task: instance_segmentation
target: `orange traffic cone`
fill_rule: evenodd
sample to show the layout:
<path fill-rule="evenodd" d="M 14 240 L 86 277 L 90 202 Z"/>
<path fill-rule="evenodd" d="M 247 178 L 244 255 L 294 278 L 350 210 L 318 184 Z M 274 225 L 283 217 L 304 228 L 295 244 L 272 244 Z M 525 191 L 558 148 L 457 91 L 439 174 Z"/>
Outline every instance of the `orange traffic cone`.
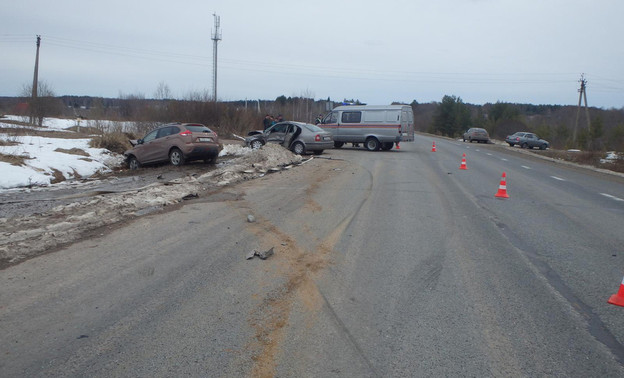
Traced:
<path fill-rule="evenodd" d="M 613 295 L 609 298 L 608 303 L 624 307 L 624 278 L 620 286 L 618 293 Z"/>
<path fill-rule="evenodd" d="M 507 173 L 503 172 L 498 191 L 495 197 L 502 198 L 509 198 L 506 188 L 506 174 Z"/>
<path fill-rule="evenodd" d="M 396 144 L 396 149 L 400 149 L 400 146 L 398 141 Z"/>
<path fill-rule="evenodd" d="M 431 151 L 434 152 L 436 152 L 436 147 L 435 142 L 434 140 Z"/>
<path fill-rule="evenodd" d="M 462 157 L 461 164 L 459 169 L 463 170 L 467 170 L 466 160 L 465 156 L 466 158 L 465 152 Z"/>

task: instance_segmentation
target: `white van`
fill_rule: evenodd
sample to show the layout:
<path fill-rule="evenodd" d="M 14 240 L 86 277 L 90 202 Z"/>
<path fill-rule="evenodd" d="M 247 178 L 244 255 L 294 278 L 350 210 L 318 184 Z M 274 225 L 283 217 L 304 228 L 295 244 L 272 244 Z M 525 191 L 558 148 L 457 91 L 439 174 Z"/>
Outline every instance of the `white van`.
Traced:
<path fill-rule="evenodd" d="M 366 148 L 371 151 L 384 150 L 390 150 L 395 143 L 401 142 L 414 141 L 414 118 L 411 106 L 407 105 L 383 105 L 379 106 L 367 105 L 354 105 L 350 106 L 339 106 L 326 115 L 318 126 L 332 133 L 335 148 L 340 148 L 346 143 L 363 143 Z"/>

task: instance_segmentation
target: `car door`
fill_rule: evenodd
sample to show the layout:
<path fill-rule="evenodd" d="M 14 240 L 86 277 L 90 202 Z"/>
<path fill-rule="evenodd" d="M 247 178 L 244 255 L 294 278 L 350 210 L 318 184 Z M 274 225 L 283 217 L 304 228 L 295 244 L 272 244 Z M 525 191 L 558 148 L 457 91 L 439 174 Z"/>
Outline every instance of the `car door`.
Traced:
<path fill-rule="evenodd" d="M 153 161 L 153 157 L 154 153 L 152 150 L 153 147 L 152 142 L 156 139 L 159 129 L 157 129 L 150 132 L 143 137 L 140 141 L 140 143 L 135 146 L 132 152 L 140 163 L 143 164 Z"/>
<path fill-rule="evenodd" d="M 181 148 L 178 144 L 184 143 L 179 135 L 180 129 L 176 126 L 172 126 L 161 129 L 157 137 L 157 142 L 159 146 L 158 160 L 168 160 L 169 156 L 168 155 L 172 147 L 176 147 Z"/>
<path fill-rule="evenodd" d="M 152 161 L 164 161 L 168 160 L 169 156 L 168 157 L 171 142 L 170 137 L 172 133 L 173 129 L 172 127 L 164 127 L 159 129 L 157 134 L 156 139 L 149 143 L 153 146 L 149 149 L 152 151 L 152 156 L 151 154 Z"/>
<path fill-rule="evenodd" d="M 300 134 L 300 130 L 299 126 L 293 124 L 289 124 L 286 130 L 282 144 L 284 147 L 289 148 L 295 137 L 295 136 Z"/>
<path fill-rule="evenodd" d="M 284 141 L 285 135 L 289 124 L 285 123 L 278 123 L 267 130 L 268 132 L 267 139 L 267 143 L 273 143 L 282 144 Z"/>

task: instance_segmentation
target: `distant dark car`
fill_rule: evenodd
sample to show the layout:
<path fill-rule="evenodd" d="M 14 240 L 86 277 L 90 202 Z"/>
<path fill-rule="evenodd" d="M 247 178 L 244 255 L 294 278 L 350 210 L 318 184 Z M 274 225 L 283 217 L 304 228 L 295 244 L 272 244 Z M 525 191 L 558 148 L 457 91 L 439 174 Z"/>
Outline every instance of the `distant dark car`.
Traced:
<path fill-rule="evenodd" d="M 135 146 L 124 153 L 128 167 L 132 169 L 136 169 L 143 165 L 148 164 L 169 161 L 173 166 L 178 166 L 192 160 L 202 160 L 215 163 L 221 148 L 217 134 L 204 125 L 195 123 L 174 123 L 164 125 L 148 133 L 141 139 L 130 142 Z"/>
<path fill-rule="evenodd" d="M 334 148 L 334 142 L 331 134 L 318 126 L 306 123 L 289 121 L 285 121 L 276 124 L 263 131 L 251 131 L 245 139 L 245 145 L 254 149 L 260 148 L 267 143 L 277 143 L 289 149 L 296 154 L 301 155 L 310 152 L 319 155 L 326 149 Z"/>
<path fill-rule="evenodd" d="M 469 128 L 463 135 L 463 139 L 464 143 L 467 140 L 472 143 L 473 141 L 488 143 L 490 142 L 490 138 L 488 133 L 485 129 L 481 128 Z"/>
<path fill-rule="evenodd" d="M 531 148 L 531 149 L 536 147 L 542 150 L 549 148 L 549 142 L 540 138 L 536 134 L 528 132 L 517 132 L 513 134 L 506 137 L 505 141 L 511 146 L 518 145 L 522 148 Z"/>

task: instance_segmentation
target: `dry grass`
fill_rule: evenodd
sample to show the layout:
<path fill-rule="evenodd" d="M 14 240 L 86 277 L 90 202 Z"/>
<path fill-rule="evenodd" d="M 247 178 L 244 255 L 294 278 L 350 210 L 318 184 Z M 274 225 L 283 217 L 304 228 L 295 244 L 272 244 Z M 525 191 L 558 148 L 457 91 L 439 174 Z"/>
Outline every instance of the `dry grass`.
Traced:
<path fill-rule="evenodd" d="M 94 137 L 90 142 L 89 146 L 96 148 L 104 148 L 116 153 L 123 154 L 124 152 L 132 147 L 129 141 L 131 139 L 137 139 L 133 134 L 116 132 L 117 133 L 110 133 L 104 134 L 100 136 Z"/>
<path fill-rule="evenodd" d="M 583 165 L 586 165 L 618 172 L 624 173 L 624 160 L 620 159 L 616 161 L 607 163 L 601 163 L 601 159 L 605 158 L 605 153 L 597 151 L 572 151 L 550 150 L 544 151 L 540 151 L 540 154 L 556 159 L 567 161 Z"/>
<path fill-rule="evenodd" d="M 8 135 L 14 138 L 24 136 L 37 136 L 50 138 L 73 139 L 82 139 L 89 138 L 91 134 L 80 132 L 82 133 L 76 133 L 64 131 L 60 131 L 54 130 L 55 131 L 37 130 L 29 128 L 12 128 L 0 127 L 0 132 Z"/>
<path fill-rule="evenodd" d="M 68 128 L 64 130 L 72 131 L 82 135 L 86 134 L 91 135 L 99 135 L 103 133 L 100 129 L 93 127 L 77 126 L 73 126 Z"/>
<path fill-rule="evenodd" d="M 0 146 L 14 146 L 20 144 L 16 141 L 10 140 L 4 140 L 0 139 Z"/>
<path fill-rule="evenodd" d="M 53 177 L 55 177 L 51 180 L 51 184 L 53 184 L 65 181 L 66 179 L 62 173 L 62 172 L 54 168 L 50 168 L 53 172 Z"/>
<path fill-rule="evenodd" d="M 90 156 L 87 152 L 81 149 L 77 148 L 65 149 L 61 148 L 57 148 L 56 150 L 55 148 L 55 152 L 60 152 L 68 154 L 84 156 L 86 157 Z"/>
<path fill-rule="evenodd" d="M 1 153 L 0 154 L 0 161 L 8 163 L 15 166 L 23 166 L 27 163 L 24 161 L 31 158 L 26 156 L 20 155 L 8 155 Z"/>

